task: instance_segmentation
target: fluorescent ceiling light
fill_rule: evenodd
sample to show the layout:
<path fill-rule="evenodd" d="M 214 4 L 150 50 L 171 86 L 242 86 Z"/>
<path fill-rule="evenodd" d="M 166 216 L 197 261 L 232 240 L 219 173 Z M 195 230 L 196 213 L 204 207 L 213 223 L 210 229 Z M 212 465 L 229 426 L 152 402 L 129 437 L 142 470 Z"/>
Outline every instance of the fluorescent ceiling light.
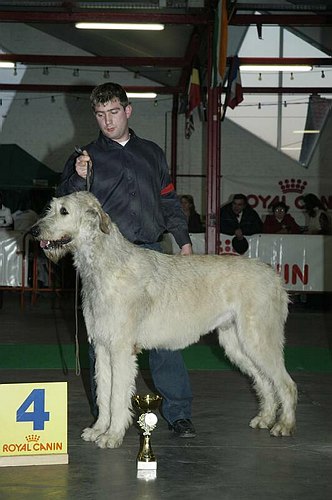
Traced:
<path fill-rule="evenodd" d="M 77 24 L 76 22 L 75 27 L 79 29 L 83 29 L 116 30 L 147 30 L 160 31 L 164 29 L 164 24 L 151 24 L 153 23 L 146 24 L 138 23 L 140 24 L 130 23 L 94 23 L 82 22 Z"/>
<path fill-rule="evenodd" d="M 294 130 L 293 133 L 298 134 L 319 134 L 320 132 L 320 130 Z"/>
<path fill-rule="evenodd" d="M 313 70 L 312 66 L 306 65 L 269 65 L 241 65 L 239 69 L 243 72 L 260 72 L 258 73 L 267 72 L 305 72 Z"/>
<path fill-rule="evenodd" d="M 0 64 L 0 68 L 14 68 L 15 66 L 15 64 L 11 62 L 7 61 L 1 61 Z"/>
<path fill-rule="evenodd" d="M 285 146 L 286 147 L 281 147 L 281 150 L 291 150 L 295 151 L 297 150 L 301 150 L 301 147 L 297 147 L 299 146 L 295 147 Z"/>
<path fill-rule="evenodd" d="M 144 98 L 155 99 L 157 96 L 157 94 L 152 92 L 148 93 L 129 93 L 131 92 L 127 93 L 128 98 Z"/>

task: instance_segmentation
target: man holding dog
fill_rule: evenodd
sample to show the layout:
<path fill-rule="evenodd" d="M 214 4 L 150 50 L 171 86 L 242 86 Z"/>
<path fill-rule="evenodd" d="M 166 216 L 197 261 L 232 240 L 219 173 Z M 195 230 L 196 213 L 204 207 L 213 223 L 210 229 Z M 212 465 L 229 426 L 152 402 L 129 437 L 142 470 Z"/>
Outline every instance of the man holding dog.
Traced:
<path fill-rule="evenodd" d="M 123 236 L 136 245 L 162 252 L 160 242 L 165 231 L 171 232 L 178 244 L 182 255 L 191 255 L 192 249 L 186 220 L 170 178 L 165 154 L 157 144 L 139 137 L 129 127 L 128 121 L 132 113 L 132 107 L 124 90 L 120 85 L 113 83 L 106 83 L 96 87 L 91 93 L 90 102 L 100 130 L 98 138 L 86 146 L 81 154 L 74 154 L 67 160 L 57 194 L 60 196 L 88 189 L 97 197 L 104 210 L 118 226 Z M 195 437 L 195 430 L 191 421 L 191 411 L 192 395 L 189 377 L 180 351 L 152 350 L 149 357 L 150 369 L 155 387 L 163 397 L 162 412 L 174 434 L 180 437 L 189 438 Z M 91 369 L 94 370 L 94 350 L 90 347 Z"/>

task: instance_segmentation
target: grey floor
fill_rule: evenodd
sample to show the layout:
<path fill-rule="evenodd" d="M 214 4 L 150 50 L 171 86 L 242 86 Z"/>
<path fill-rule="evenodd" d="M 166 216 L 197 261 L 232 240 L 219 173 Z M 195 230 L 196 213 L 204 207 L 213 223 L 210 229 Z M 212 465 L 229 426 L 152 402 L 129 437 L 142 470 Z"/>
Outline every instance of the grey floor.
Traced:
<path fill-rule="evenodd" d="M 84 442 L 80 438 L 81 429 L 92 423 L 86 393 L 86 372 L 77 377 L 72 369 L 67 374 L 60 370 L 0 370 L 0 383 L 48 381 L 68 381 L 69 393 L 69 465 L 61 465 L 0 468 L 0 500 L 58 499 L 173 500 L 219 499 L 224 500 L 326 500 L 332 498 L 332 373 L 298 371 L 290 373 L 298 385 L 297 435 L 289 438 L 271 438 L 266 430 L 252 430 L 247 424 L 256 411 L 256 400 L 247 379 L 236 371 L 190 371 L 194 395 L 193 420 L 197 430 L 197 438 L 188 440 L 175 438 L 169 431 L 166 423 L 161 418 L 152 436 L 152 446 L 158 461 L 157 479 L 148 481 L 137 478 L 136 457 L 139 446 L 139 437 L 135 427 L 131 427 L 127 433 L 121 448 L 101 450 L 93 444 Z M 71 302 L 54 301 L 49 296 L 40 297 L 34 307 L 28 304 L 24 312 L 20 311 L 19 301 L 15 294 L 6 291 L 0 315 L 1 343 L 44 343 L 72 341 L 74 326 Z M 313 307 L 300 306 L 293 307 L 287 325 L 287 344 L 329 348 L 332 344 L 332 312 L 322 308 L 316 301 Z M 149 373 L 143 370 L 137 381 L 138 392 L 147 392 L 149 388 Z"/>

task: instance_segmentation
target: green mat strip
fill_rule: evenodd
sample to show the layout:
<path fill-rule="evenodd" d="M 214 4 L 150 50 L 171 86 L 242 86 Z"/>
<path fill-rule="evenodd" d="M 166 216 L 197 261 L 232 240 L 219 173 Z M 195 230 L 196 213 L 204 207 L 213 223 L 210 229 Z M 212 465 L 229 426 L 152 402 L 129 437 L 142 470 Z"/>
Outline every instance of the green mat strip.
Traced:
<path fill-rule="evenodd" d="M 75 346 L 67 344 L 65 345 L 44 345 L 18 344 L 14 345 L 8 344 L 2 344 L 0 347 L 0 369 L 13 369 L 17 370 L 22 369 L 75 369 Z M 332 372 L 332 354 L 330 350 L 326 348 L 312 347 L 288 347 L 285 351 L 285 358 L 287 370 L 294 371 L 300 370 L 318 372 Z M 224 355 L 222 350 L 218 346 L 194 345 L 183 350 L 184 359 L 189 370 L 231 370 L 233 367 Z M 80 362 L 82 368 L 87 368 L 88 364 L 87 357 L 87 345 L 83 344 L 80 348 Z M 143 352 L 138 357 L 140 369 L 148 369 L 148 352 Z"/>

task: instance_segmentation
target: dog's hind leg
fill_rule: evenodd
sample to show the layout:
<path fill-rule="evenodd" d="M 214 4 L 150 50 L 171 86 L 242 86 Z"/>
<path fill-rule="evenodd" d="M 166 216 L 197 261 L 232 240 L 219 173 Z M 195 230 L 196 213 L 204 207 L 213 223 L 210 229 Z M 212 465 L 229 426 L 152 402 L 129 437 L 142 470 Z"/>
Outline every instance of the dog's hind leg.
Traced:
<path fill-rule="evenodd" d="M 270 431 L 271 435 L 276 436 L 287 436 L 292 434 L 295 430 L 296 423 L 295 414 L 297 399 L 297 388 L 295 383 L 287 372 L 284 364 L 283 345 L 283 327 L 272 322 L 266 322 L 262 328 L 263 322 L 258 320 L 255 324 L 250 325 L 240 336 L 240 341 L 243 350 L 257 368 L 260 373 L 270 380 L 273 385 L 279 408 L 276 421 Z M 260 426 L 260 415 L 251 421 L 252 426 Z"/>
<path fill-rule="evenodd" d="M 276 421 L 270 430 L 270 434 L 274 436 L 290 436 L 295 430 L 296 424 L 295 413 L 297 401 L 297 388 L 295 383 L 285 369 L 283 357 L 282 353 L 275 353 L 275 359 L 273 363 L 267 362 L 262 356 L 258 358 L 256 354 L 254 361 L 262 372 L 263 372 L 272 380 L 279 403 L 279 408 Z M 259 415 L 257 420 L 253 419 L 251 424 L 253 427 L 259 425 Z"/>
<path fill-rule="evenodd" d="M 287 436 L 294 433 L 296 426 L 295 412 L 297 403 L 297 386 L 286 371 L 287 370 L 280 370 L 284 372 L 280 374 L 280 377 L 275 377 L 274 381 L 281 402 L 281 406 L 277 421 L 270 431 L 271 435 L 276 436 Z"/>
<path fill-rule="evenodd" d="M 271 428 L 275 422 L 278 405 L 274 388 L 269 379 L 264 376 L 247 355 L 243 349 L 237 335 L 236 326 L 237 325 L 233 324 L 226 329 L 222 327 L 218 328 L 219 342 L 224 349 L 227 356 L 233 364 L 235 364 L 242 372 L 250 377 L 253 382 L 253 386 L 258 398 L 260 409 L 258 415 L 251 420 L 249 425 L 254 428 Z"/>
<path fill-rule="evenodd" d="M 95 347 L 95 356 L 96 354 L 95 369 L 96 389 L 97 395 L 98 419 L 92 427 L 84 429 L 81 436 L 86 441 L 91 441 L 95 442 L 100 435 L 106 432 L 110 424 L 110 405 L 112 381 L 112 374 L 110 354 L 104 346 L 96 344 Z"/>
<path fill-rule="evenodd" d="M 131 345 L 126 346 L 121 346 L 111 351 L 111 360 L 113 377 L 112 380 L 111 409 L 111 421 L 110 426 L 107 431 L 98 437 L 96 441 L 97 445 L 102 448 L 115 448 L 121 445 L 126 430 L 132 422 L 132 411 L 131 413 L 132 403 L 131 399 L 135 389 L 135 380 L 137 372 L 137 368 L 136 355 L 133 354 L 133 349 Z"/>

